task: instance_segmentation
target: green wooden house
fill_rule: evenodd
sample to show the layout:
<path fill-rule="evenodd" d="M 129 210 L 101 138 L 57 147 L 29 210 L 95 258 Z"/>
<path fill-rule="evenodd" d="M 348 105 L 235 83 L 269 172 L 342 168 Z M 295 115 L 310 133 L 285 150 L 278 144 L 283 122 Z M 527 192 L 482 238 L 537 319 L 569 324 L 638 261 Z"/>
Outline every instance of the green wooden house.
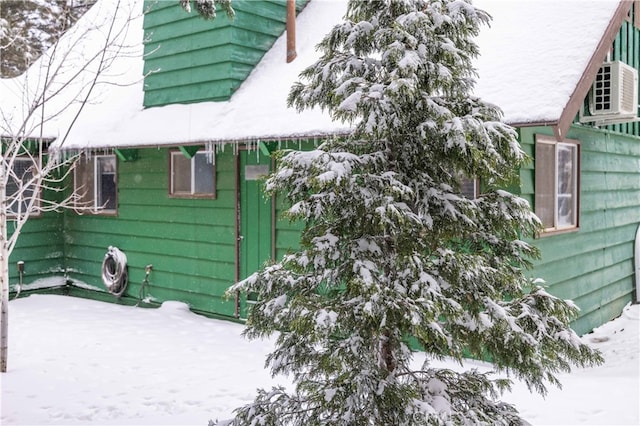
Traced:
<path fill-rule="evenodd" d="M 273 168 L 272 151 L 284 147 L 305 149 L 328 137 L 349 132 L 348 125 L 331 121 L 322 111 L 297 112 L 286 107 L 287 92 L 301 70 L 315 60 L 314 46 L 344 14 L 346 1 L 296 1 L 296 60 L 287 63 L 286 0 L 234 0 L 235 20 L 221 14 L 212 22 L 183 12 L 176 2 L 145 2 L 144 15 L 130 23 L 127 41 L 141 45 L 136 54 L 121 56 L 114 65 L 123 84 L 101 93 L 100 101 L 88 107 L 62 145 L 53 142 L 52 149 L 66 154 L 81 153 L 83 157 L 75 171 L 73 185 L 84 192 L 84 205 L 94 205 L 93 212 L 69 210 L 32 219 L 11 259 L 25 261 L 24 290 L 59 291 L 95 298 L 153 306 L 169 299 L 187 302 L 194 311 L 234 319 L 243 318 L 248 302 L 243 295 L 225 301 L 223 294 L 229 286 L 297 245 L 299 229 L 280 218 L 282 202 L 262 196 L 259 180 Z M 504 108 L 505 120 L 517 128 L 522 146 L 534 161 L 520 172 L 519 193 L 531 203 L 546 229 L 535 242 L 543 253 L 532 274 L 543 278 L 554 295 L 575 300 L 582 314 L 572 326 L 582 334 L 620 314 L 624 305 L 637 298 L 635 286 L 634 241 L 640 221 L 640 125 L 638 109 L 638 71 L 640 67 L 640 1 L 579 2 L 502 2 L 479 0 L 474 3 L 494 15 L 494 23 L 480 37 L 478 95 Z M 103 285 L 103 261 L 110 245 L 126 254 L 129 284 L 118 300 Z M 55 137 L 57 129 L 51 126 L 45 133 Z"/>

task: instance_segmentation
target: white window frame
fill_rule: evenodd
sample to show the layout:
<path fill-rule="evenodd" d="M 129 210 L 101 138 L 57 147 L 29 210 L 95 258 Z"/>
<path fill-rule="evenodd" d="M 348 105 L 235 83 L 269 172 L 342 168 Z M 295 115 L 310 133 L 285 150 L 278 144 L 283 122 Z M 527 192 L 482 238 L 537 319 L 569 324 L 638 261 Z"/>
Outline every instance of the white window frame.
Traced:
<path fill-rule="evenodd" d="M 580 141 L 567 139 L 562 141 L 558 141 L 554 138 L 538 135 L 536 137 L 536 157 L 538 144 L 543 144 L 554 147 L 554 165 L 548 165 L 542 164 L 540 158 L 536 158 L 535 168 L 536 181 L 535 196 L 535 207 L 536 213 L 540 217 L 542 199 L 540 191 L 543 189 L 537 186 L 542 173 L 553 172 L 553 192 L 552 196 L 553 204 L 553 223 L 543 224 L 545 233 L 573 231 L 579 229 L 580 205 L 580 187 L 579 183 L 580 175 Z M 561 176 L 558 170 L 560 154 L 563 148 L 569 148 L 572 154 L 571 163 L 572 168 L 570 174 L 569 190 L 566 194 L 560 193 Z M 560 213 L 560 201 L 563 196 L 572 197 L 571 210 L 571 220 L 567 223 L 562 223 Z"/>
<path fill-rule="evenodd" d="M 183 159 L 187 159 L 181 150 L 171 150 L 169 158 L 169 196 L 173 198 L 193 198 L 216 199 L 216 170 L 215 153 L 203 150 L 199 150 L 190 158 L 188 158 L 189 163 L 190 183 L 190 187 L 189 191 L 177 191 L 175 188 L 175 179 L 176 175 L 175 170 L 175 159 L 179 158 Z M 197 157 L 206 156 L 205 160 L 207 164 L 211 164 L 212 182 L 212 192 L 196 192 L 196 158 Z"/>
<path fill-rule="evenodd" d="M 80 199 L 75 203 L 76 211 L 80 213 L 89 212 L 93 214 L 112 215 L 117 214 L 118 204 L 118 191 L 117 158 L 115 154 L 102 154 L 89 157 L 81 157 L 78 162 L 84 163 L 82 171 L 86 173 L 91 169 L 92 177 L 92 181 L 91 188 L 86 187 L 86 182 L 83 182 L 85 176 L 79 176 L 80 171 L 77 165 L 74 171 L 74 192 L 80 196 Z M 113 173 L 115 189 L 114 194 L 114 208 L 106 208 L 104 203 L 99 202 L 102 197 L 100 182 L 101 171 L 99 168 L 100 159 L 108 159 L 113 161 L 114 168 Z"/>

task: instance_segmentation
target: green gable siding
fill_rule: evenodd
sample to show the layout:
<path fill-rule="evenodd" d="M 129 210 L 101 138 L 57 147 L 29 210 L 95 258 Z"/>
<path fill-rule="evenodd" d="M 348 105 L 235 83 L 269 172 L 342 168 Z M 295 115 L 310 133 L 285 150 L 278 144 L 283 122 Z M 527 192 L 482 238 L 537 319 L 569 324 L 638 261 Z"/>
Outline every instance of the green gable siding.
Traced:
<path fill-rule="evenodd" d="M 615 61 L 621 61 L 633 67 L 638 70 L 640 75 L 640 24 L 634 22 L 636 14 L 633 8 L 639 7 L 639 2 L 634 2 L 630 15 L 631 19 L 624 21 L 614 41 L 611 51 L 611 59 Z M 633 122 L 604 126 L 609 130 L 626 134 L 640 137 L 640 122 Z"/>
<path fill-rule="evenodd" d="M 625 304 L 631 301 L 634 286 L 633 243 L 636 230 L 640 222 L 640 139 L 609 131 L 574 125 L 566 138 L 580 140 L 580 229 L 575 232 L 543 236 L 533 242 L 541 249 L 542 257 L 532 274 L 546 280 L 551 293 L 559 297 L 572 299 L 581 309 L 580 318 L 572 325 L 576 331 L 582 334 L 618 315 Z M 523 149 L 533 158 L 535 134 L 553 135 L 551 128 L 522 128 L 520 132 Z M 521 170 L 521 193 L 533 206 L 535 174 L 533 164 Z"/>
<path fill-rule="evenodd" d="M 233 5 L 236 15 L 232 20 L 223 12 L 219 13 L 215 20 L 205 20 L 194 13 L 189 14 L 182 10 L 177 2 L 151 2 L 146 5 L 149 9 L 144 18 L 145 41 L 145 87 L 144 106 L 149 107 L 177 103 L 190 103 L 202 101 L 227 101 L 284 30 L 286 19 L 286 0 L 234 0 Z M 307 1 L 297 1 L 298 9 Z"/>
<path fill-rule="evenodd" d="M 101 279 L 101 265 L 108 246 L 118 246 L 127 256 L 129 271 L 129 283 L 125 296 L 137 298 L 145 275 L 145 265 L 154 265 L 144 294 L 154 301 L 178 300 L 187 303 L 195 310 L 234 316 L 234 301 L 223 301 L 222 296 L 235 277 L 235 160 L 232 152 L 218 153 L 216 161 L 217 199 L 190 199 L 168 198 L 168 149 L 145 149 L 140 151 L 138 160 L 131 162 L 118 161 L 118 217 L 65 214 L 67 264 L 74 271 L 69 278 L 77 284 L 88 284 L 97 288 L 104 288 Z"/>

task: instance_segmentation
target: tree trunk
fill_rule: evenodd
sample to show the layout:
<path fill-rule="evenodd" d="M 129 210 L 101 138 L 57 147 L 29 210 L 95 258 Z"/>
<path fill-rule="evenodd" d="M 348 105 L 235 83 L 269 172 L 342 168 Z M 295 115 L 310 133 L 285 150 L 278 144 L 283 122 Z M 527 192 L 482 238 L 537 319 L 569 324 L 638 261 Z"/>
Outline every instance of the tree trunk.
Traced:
<path fill-rule="evenodd" d="M 6 185 L 4 163 L 4 159 L 0 156 L 0 294 L 0 372 L 4 374 L 7 370 L 8 338 L 9 281 L 8 266 L 7 222 L 6 209 Z"/>
<path fill-rule="evenodd" d="M 397 361 L 393 352 L 393 346 L 391 340 L 391 334 L 389 330 L 385 330 L 383 334 L 381 343 L 380 352 L 381 367 L 389 374 L 392 374 L 395 370 L 397 366 Z"/>

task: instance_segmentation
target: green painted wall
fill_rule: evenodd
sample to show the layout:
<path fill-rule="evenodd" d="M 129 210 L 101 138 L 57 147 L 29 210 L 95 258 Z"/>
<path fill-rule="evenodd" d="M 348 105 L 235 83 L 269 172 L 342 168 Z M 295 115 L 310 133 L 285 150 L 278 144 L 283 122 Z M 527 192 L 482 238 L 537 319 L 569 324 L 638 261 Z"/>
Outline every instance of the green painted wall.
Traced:
<path fill-rule="evenodd" d="M 146 264 L 154 265 L 145 295 L 157 302 L 176 300 L 186 302 L 195 310 L 233 318 L 235 314 L 235 301 L 221 298 L 225 291 L 236 279 L 236 197 L 237 155 L 230 146 L 216 154 L 216 199 L 175 199 L 168 196 L 168 149 L 147 148 L 138 150 L 138 160 L 130 162 L 118 161 L 119 204 L 117 216 L 78 215 L 71 211 L 32 220 L 28 225 L 12 258 L 12 263 L 22 257 L 27 263 L 27 271 L 40 271 L 42 276 L 61 275 L 66 268 L 70 279 L 78 286 L 88 285 L 100 290 L 104 288 L 101 279 L 101 263 L 109 245 L 117 246 L 128 255 L 130 281 L 126 296 L 138 298 Z M 573 326 L 580 333 L 584 333 L 618 315 L 633 294 L 633 239 L 640 220 L 640 138 L 574 124 L 567 137 L 580 140 L 581 157 L 580 226 L 579 231 L 540 237 L 534 241 L 543 253 L 532 274 L 546 279 L 552 293 L 560 297 L 573 299 L 583 311 Z M 275 259 L 298 246 L 300 226 L 281 217 L 285 206 L 280 196 L 275 201 Z M 534 205 L 534 162 L 521 170 L 520 193 Z M 535 134 L 552 135 L 552 128 L 520 128 L 522 147 L 533 157 Z M 264 197 L 255 195 L 255 200 L 244 200 L 250 210 L 252 203 L 264 203 Z M 313 147 L 310 143 L 291 147 L 305 149 Z M 256 150 L 247 155 L 258 155 Z"/>
<path fill-rule="evenodd" d="M 19 276 L 16 265 L 19 260 L 25 262 L 25 272 L 23 276 L 23 284 L 31 284 L 46 285 L 53 282 L 45 279 L 52 277 L 63 277 L 65 272 L 64 265 L 64 247 L 62 227 L 62 215 L 55 213 L 47 213 L 40 216 L 30 218 L 23 228 L 18 238 L 17 244 L 9 258 L 9 266 L 11 290 L 15 290 L 13 286 L 19 282 Z M 8 220 L 8 231 L 10 236 L 15 222 Z M 60 279 L 55 281 L 64 281 Z"/>
<path fill-rule="evenodd" d="M 168 194 L 168 149 L 139 149 L 137 161 L 128 162 L 118 161 L 118 216 L 78 215 L 71 211 L 64 212 L 66 266 L 70 269 L 69 277 L 75 286 L 89 286 L 105 292 L 101 277 L 101 264 L 109 246 L 116 246 L 128 256 L 129 282 L 125 297 L 138 298 L 145 275 L 145 265 L 152 264 L 153 268 L 143 296 L 150 296 L 153 302 L 175 300 L 187 303 L 194 310 L 230 317 L 235 317 L 235 301 L 222 298 L 226 289 L 236 281 L 236 168 L 237 154 L 231 145 L 216 154 L 216 199 L 171 199 Z M 279 258 L 297 244 L 299 239 L 299 226 L 278 218 L 274 223 L 277 242 L 276 257 Z M 246 219 L 240 222 L 247 226 L 247 220 L 252 220 L 258 205 L 266 205 L 263 194 L 253 192 L 243 199 L 242 205 L 247 211 Z M 270 162 L 269 158 L 255 150 L 241 153 L 250 161 L 260 156 L 260 163 Z M 252 265 L 265 263 L 271 256 L 271 250 L 263 250 L 265 259 L 253 261 Z M 265 235 L 271 235 L 271 220 L 259 224 L 267 229 Z M 242 242 L 248 245 L 256 243 L 252 235 L 247 235 Z M 252 273 L 241 266 L 239 271 L 247 275 Z"/>
<path fill-rule="evenodd" d="M 234 0 L 233 7 L 237 15 L 232 20 L 223 12 L 218 14 L 215 20 L 204 20 L 195 13 L 189 14 L 182 10 L 177 1 L 146 1 L 144 18 L 145 44 L 145 87 L 144 106 L 149 107 L 170 104 L 228 100 L 275 41 L 285 29 L 286 13 L 286 0 Z M 298 10 L 305 4 L 307 0 L 297 0 Z M 283 61 L 286 54 L 283 50 Z"/>
<path fill-rule="evenodd" d="M 145 295 L 157 301 L 176 300 L 188 303 L 193 309 L 233 316 L 235 303 L 223 301 L 221 296 L 235 278 L 235 158 L 231 149 L 217 155 L 216 163 L 217 199 L 188 199 L 168 198 L 168 149 L 140 149 L 138 160 L 131 162 L 118 161 L 118 217 L 83 215 L 77 215 L 72 212 L 65 212 L 65 249 L 68 267 L 76 271 L 70 274 L 72 280 L 104 289 L 101 279 L 101 264 L 109 245 L 116 246 L 127 254 L 129 269 L 129 285 L 125 295 L 138 298 L 146 264 L 154 265 Z"/>
<path fill-rule="evenodd" d="M 566 138 L 580 140 L 580 202 L 579 231 L 543 236 L 533 242 L 541 249 L 542 258 L 537 264 L 533 274 L 546 280 L 551 293 L 559 297 L 572 299 L 581 309 L 580 317 L 573 325 L 575 330 L 582 334 L 620 314 L 622 307 L 632 299 L 634 285 L 633 242 L 636 230 L 640 223 L 640 139 L 611 131 L 600 130 L 574 124 Z M 522 146 L 533 159 L 535 134 L 553 135 L 551 128 L 524 128 L 520 130 Z M 534 206 L 534 162 L 521 171 L 521 193 Z"/>

